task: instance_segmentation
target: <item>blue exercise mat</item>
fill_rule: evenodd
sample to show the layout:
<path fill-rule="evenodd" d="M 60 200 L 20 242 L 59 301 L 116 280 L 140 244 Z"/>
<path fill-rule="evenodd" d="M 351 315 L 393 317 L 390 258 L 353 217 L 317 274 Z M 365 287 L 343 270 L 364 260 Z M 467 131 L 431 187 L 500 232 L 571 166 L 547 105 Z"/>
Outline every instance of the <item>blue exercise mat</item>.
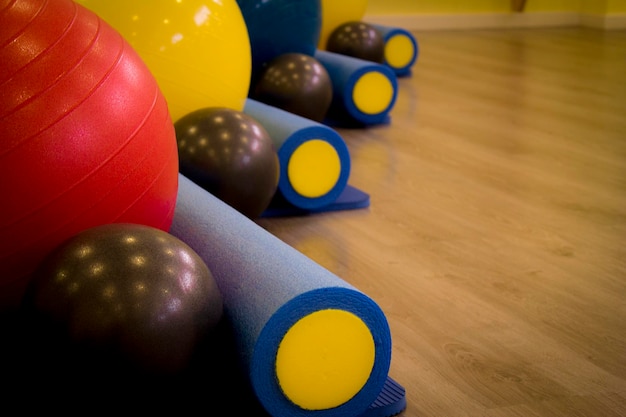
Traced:
<path fill-rule="evenodd" d="M 180 174 L 178 196 L 174 218 L 170 232 L 193 248 L 204 260 L 216 279 L 224 300 L 224 315 L 232 326 L 242 366 L 258 399 L 266 410 L 273 416 L 307 416 L 332 417 L 357 416 L 365 412 L 373 404 L 386 383 L 391 359 L 391 334 L 385 315 L 378 305 L 368 296 L 268 232 L 185 177 Z M 375 347 L 371 371 L 363 386 L 351 397 L 336 407 L 312 410 L 299 406 L 287 397 L 278 382 L 276 363 L 278 348 L 286 334 L 302 319 L 327 310 L 345 312 L 358 318 L 370 333 Z"/>

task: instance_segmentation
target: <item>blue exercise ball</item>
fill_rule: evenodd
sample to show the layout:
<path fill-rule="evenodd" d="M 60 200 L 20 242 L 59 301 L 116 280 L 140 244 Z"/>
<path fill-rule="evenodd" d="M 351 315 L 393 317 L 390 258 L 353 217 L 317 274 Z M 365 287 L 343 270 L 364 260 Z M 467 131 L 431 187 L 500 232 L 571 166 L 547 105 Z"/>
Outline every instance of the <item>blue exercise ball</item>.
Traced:
<path fill-rule="evenodd" d="M 252 81 L 256 80 L 266 65 L 277 56 L 287 53 L 300 53 L 310 55 L 314 54 L 318 44 L 322 25 L 321 0 L 237 0 L 248 29 L 252 58 Z"/>

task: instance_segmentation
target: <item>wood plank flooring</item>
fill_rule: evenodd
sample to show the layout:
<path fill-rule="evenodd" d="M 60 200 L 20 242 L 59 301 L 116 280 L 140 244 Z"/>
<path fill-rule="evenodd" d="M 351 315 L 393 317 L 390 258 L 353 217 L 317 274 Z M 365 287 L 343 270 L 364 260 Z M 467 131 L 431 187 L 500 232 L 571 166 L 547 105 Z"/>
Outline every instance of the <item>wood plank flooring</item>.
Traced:
<path fill-rule="evenodd" d="M 569 28 L 496 31 L 416 32 L 421 51 L 411 76 L 399 79 L 399 95 L 390 124 L 363 129 L 339 129 L 351 151 L 352 169 L 349 184 L 371 194 L 370 208 L 297 217 L 260 219 L 258 224 L 372 297 L 386 312 L 394 341 L 391 376 L 407 389 L 406 417 L 499 416 L 626 416 L 626 32 Z"/>

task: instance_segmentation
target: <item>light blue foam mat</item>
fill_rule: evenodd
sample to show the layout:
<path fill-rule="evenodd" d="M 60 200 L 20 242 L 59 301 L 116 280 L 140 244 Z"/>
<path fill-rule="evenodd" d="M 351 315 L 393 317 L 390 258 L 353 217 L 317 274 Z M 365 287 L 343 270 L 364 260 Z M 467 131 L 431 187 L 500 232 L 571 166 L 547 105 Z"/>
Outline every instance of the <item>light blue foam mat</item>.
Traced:
<path fill-rule="evenodd" d="M 348 147 L 344 140 L 337 131 L 328 126 L 253 99 L 247 98 L 243 112 L 257 120 L 268 132 L 276 148 L 279 160 L 280 172 L 277 192 L 293 207 L 304 210 L 315 210 L 329 205 L 335 202 L 346 186 L 349 178 L 351 167 L 351 160 Z M 306 196 L 299 192 L 290 180 L 288 167 L 292 156 L 300 146 L 312 140 L 320 140 L 325 142 L 335 150 L 340 164 L 340 172 L 334 185 L 321 195 L 313 197 Z M 323 170 L 325 166 L 318 166 L 316 170 Z M 311 176 L 317 175 L 315 172 L 311 172 Z"/>
<path fill-rule="evenodd" d="M 332 417 L 357 416 L 367 410 L 381 392 L 387 379 L 391 358 L 391 334 L 385 315 L 378 305 L 368 296 L 282 241 L 185 177 L 180 175 L 176 209 L 170 232 L 193 248 L 206 263 L 215 278 L 224 300 L 224 317 L 231 323 L 241 365 L 258 400 L 273 417 L 298 416 Z M 375 350 L 373 366 L 368 379 L 360 390 L 351 398 L 337 407 L 314 411 L 301 408 L 286 397 L 279 386 L 275 366 L 278 347 L 287 331 L 302 318 L 321 310 L 336 309 L 354 314 L 368 327 L 374 341 Z"/>

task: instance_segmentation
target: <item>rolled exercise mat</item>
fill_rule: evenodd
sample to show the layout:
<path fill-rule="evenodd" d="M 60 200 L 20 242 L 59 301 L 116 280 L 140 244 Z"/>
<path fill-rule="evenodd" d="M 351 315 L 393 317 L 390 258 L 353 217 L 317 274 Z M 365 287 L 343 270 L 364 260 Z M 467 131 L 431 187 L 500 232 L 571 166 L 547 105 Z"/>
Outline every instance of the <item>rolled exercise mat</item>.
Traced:
<path fill-rule="evenodd" d="M 382 34 L 385 46 L 384 49 L 384 64 L 390 67 L 398 77 L 410 76 L 411 70 L 417 59 L 419 54 L 419 47 L 416 39 L 412 33 L 405 29 L 377 24 L 371 24 Z"/>
<path fill-rule="evenodd" d="M 349 179 L 351 163 L 349 150 L 343 138 L 333 129 L 325 125 L 267 104 L 248 98 L 242 111 L 258 121 L 268 132 L 273 141 L 278 153 L 280 170 L 278 190 L 287 201 L 296 207 L 309 210 L 326 206 L 334 202 L 344 190 Z"/>
<path fill-rule="evenodd" d="M 242 366 L 260 403 L 273 417 L 300 416 L 331 417 L 358 416 L 374 403 L 386 383 L 391 359 L 391 334 L 385 315 L 372 299 L 265 230 L 185 177 L 181 175 L 174 219 L 170 232 L 193 248 L 204 260 L 214 276 L 224 299 L 224 317 L 232 326 Z"/>
<path fill-rule="evenodd" d="M 348 184 L 344 190 L 334 202 L 319 208 L 306 210 L 298 208 L 287 202 L 280 193 L 276 193 L 268 208 L 259 216 L 264 218 L 275 217 L 298 216 L 334 211 L 362 209 L 370 206 L 370 195 Z"/>
<path fill-rule="evenodd" d="M 331 79 L 333 88 L 333 97 L 329 111 L 328 120 L 334 122 L 346 122 L 350 124 L 373 125 L 387 122 L 389 114 L 396 102 L 398 86 L 396 74 L 386 65 L 364 60 L 357 58 L 317 49 L 314 56 L 326 69 Z"/>

